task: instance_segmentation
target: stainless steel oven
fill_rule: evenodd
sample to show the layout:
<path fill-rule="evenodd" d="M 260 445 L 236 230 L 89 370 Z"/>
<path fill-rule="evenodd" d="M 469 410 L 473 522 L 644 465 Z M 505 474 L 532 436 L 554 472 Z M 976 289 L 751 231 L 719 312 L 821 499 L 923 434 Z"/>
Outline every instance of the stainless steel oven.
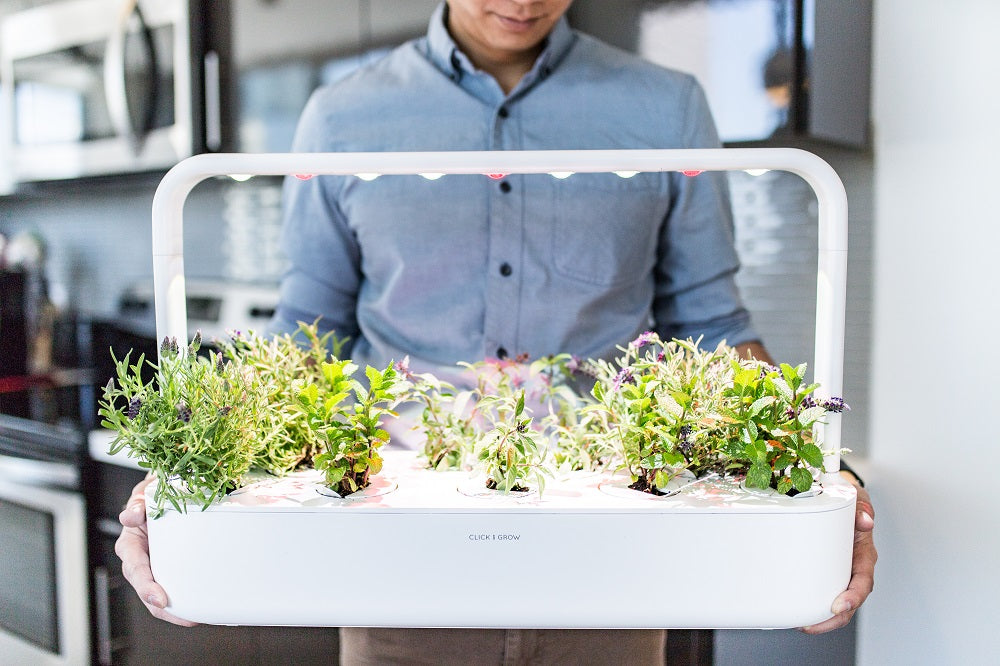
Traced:
<path fill-rule="evenodd" d="M 86 510 L 80 475 L 80 457 L 86 450 L 79 429 L 49 425 L 14 417 L 0 415 L 0 587 L 0 662 L 13 664 L 64 665 L 89 663 L 91 657 Z"/>
<path fill-rule="evenodd" d="M 12 178 L 18 182 L 49 180 L 165 169 L 193 153 L 220 149 L 222 141 L 219 57 L 209 37 L 212 22 L 202 16 L 203 3 L 186 0 L 59 0 L 7 15 L 0 26 L 0 76 L 3 99 L 3 154 L 10 155 Z"/>

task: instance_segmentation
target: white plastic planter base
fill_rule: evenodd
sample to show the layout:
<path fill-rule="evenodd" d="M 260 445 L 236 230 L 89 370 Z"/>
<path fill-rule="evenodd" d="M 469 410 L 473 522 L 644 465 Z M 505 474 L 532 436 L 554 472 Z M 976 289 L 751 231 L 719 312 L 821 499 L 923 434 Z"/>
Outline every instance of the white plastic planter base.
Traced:
<path fill-rule="evenodd" d="M 168 592 L 170 613 L 201 623 L 250 625 L 565 628 L 784 628 L 813 624 L 831 616 L 830 606 L 850 578 L 855 489 L 835 476 L 826 479 L 820 495 L 797 498 L 742 490 L 733 481 L 705 480 L 687 486 L 671 497 L 657 497 L 625 489 L 623 478 L 589 474 L 550 481 L 543 494 L 470 494 L 468 473 L 424 471 L 412 453 L 388 451 L 381 478 L 359 498 L 336 499 L 320 493 L 319 474 L 307 472 L 250 485 L 204 511 L 192 506 L 184 515 L 172 509 L 148 523 L 153 576 Z"/>

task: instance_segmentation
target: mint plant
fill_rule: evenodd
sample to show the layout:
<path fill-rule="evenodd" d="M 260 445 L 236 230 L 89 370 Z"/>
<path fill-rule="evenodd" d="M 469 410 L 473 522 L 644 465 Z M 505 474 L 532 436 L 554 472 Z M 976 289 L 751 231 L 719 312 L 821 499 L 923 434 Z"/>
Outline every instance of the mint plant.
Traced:
<path fill-rule="evenodd" d="M 840 411 L 846 406 L 839 397 L 817 402 L 812 396 L 818 385 L 804 383 L 806 365 L 773 367 L 763 362 L 740 358 L 735 350 L 722 344 L 712 351 L 701 350 L 694 340 L 662 342 L 656 334 L 645 333 L 627 346 L 615 365 L 605 361 L 591 362 L 598 379 L 591 393 L 597 404 L 584 409 L 603 414 L 605 436 L 621 451 L 622 467 L 629 471 L 635 489 L 657 494 L 684 468 L 701 477 L 708 474 L 746 475 L 745 485 L 752 488 L 773 488 L 784 494 L 802 492 L 811 488 L 814 474 L 822 468 L 823 454 L 814 440 L 813 429 L 826 413 Z"/>
<path fill-rule="evenodd" d="M 730 459 L 743 461 L 746 471 L 746 486 L 754 488 L 774 488 L 781 493 L 806 492 L 812 487 L 815 472 L 823 469 L 823 453 L 814 440 L 814 426 L 829 412 L 841 412 L 846 406 L 839 397 L 817 402 L 813 396 L 818 384 L 804 384 L 806 369 L 805 363 L 795 367 L 783 363 L 778 368 L 762 363 L 734 364 L 732 384 L 724 392 L 726 406 L 722 413 L 728 424 L 723 430 Z"/>
<path fill-rule="evenodd" d="M 349 361 L 335 361 L 322 363 L 322 373 L 328 388 L 326 395 L 322 395 L 316 383 L 310 384 L 300 393 L 299 403 L 308 416 L 310 425 L 324 441 L 324 451 L 313 458 L 314 467 L 323 472 L 327 485 L 343 497 L 369 486 L 371 475 L 381 472 L 383 462 L 379 449 L 389 441 L 389 435 L 380 424 L 384 418 L 397 416 L 392 408 L 401 398 L 407 387 L 406 383 L 398 374 L 391 363 L 382 371 L 370 366 L 366 368 L 367 388 L 351 377 L 358 367 Z M 341 403 L 353 394 L 353 403 L 342 407 Z"/>

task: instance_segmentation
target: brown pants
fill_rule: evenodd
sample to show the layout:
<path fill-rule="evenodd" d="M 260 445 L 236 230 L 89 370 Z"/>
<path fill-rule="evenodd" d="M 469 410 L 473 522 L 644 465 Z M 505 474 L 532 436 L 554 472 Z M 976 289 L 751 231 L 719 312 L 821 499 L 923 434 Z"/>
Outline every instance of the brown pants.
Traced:
<path fill-rule="evenodd" d="M 541 665 L 612 664 L 616 666 L 664 665 L 665 632 L 660 630 L 543 630 L 344 628 L 340 630 L 340 655 L 343 666 L 373 666 L 413 664 L 441 665 Z"/>

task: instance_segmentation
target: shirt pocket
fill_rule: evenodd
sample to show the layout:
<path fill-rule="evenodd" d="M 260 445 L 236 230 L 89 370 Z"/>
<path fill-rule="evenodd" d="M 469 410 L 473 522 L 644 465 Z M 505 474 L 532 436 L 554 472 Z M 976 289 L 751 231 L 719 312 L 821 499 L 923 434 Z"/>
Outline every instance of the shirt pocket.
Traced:
<path fill-rule="evenodd" d="M 555 210 L 552 238 L 553 267 L 559 275 L 585 284 L 608 287 L 630 284 L 648 276 L 656 260 L 659 233 L 668 206 L 665 180 L 657 173 L 641 173 L 628 178 L 609 173 L 577 173 L 564 180 L 555 181 Z"/>

